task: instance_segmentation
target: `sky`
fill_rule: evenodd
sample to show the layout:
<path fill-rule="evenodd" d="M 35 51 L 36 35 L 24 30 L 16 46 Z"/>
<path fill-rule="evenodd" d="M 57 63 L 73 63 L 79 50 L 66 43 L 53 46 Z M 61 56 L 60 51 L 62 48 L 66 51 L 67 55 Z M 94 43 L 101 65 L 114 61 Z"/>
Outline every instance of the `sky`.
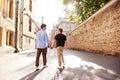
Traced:
<path fill-rule="evenodd" d="M 57 24 L 59 17 L 64 17 L 65 15 L 64 8 L 63 7 L 62 0 L 35 0 L 35 17 L 36 21 L 40 23 L 41 25 L 42 17 L 44 18 L 44 23 L 47 24 L 47 33 L 51 33 L 49 32 L 53 29 L 53 25 Z"/>

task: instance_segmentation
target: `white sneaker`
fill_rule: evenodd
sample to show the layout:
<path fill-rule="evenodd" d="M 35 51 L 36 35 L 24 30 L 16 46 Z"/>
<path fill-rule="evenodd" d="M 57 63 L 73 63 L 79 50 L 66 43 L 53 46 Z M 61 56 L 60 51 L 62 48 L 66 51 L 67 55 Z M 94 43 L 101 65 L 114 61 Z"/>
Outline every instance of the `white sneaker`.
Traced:
<path fill-rule="evenodd" d="M 39 70 L 39 66 L 38 68 L 37 66 L 35 71 L 38 71 Z"/>
<path fill-rule="evenodd" d="M 38 69 L 40 68 L 36 66 L 36 69 Z"/>
<path fill-rule="evenodd" d="M 63 67 L 62 66 L 58 66 L 58 69 L 62 69 Z"/>
<path fill-rule="evenodd" d="M 65 69 L 65 63 L 62 64 L 63 69 Z"/>
<path fill-rule="evenodd" d="M 42 67 L 45 68 L 49 66 L 45 65 Z"/>

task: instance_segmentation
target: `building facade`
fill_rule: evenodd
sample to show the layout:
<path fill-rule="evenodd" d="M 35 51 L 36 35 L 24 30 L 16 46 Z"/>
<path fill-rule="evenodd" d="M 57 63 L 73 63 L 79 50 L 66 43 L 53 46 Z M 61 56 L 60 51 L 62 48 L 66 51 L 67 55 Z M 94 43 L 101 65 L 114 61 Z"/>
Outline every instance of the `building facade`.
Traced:
<path fill-rule="evenodd" d="M 75 29 L 77 25 L 76 22 L 69 21 L 69 19 L 67 18 L 59 18 L 57 27 L 60 28 L 64 29 L 63 30 L 63 34 L 68 35 L 69 35 L 69 33 Z"/>
<path fill-rule="evenodd" d="M 14 43 L 15 36 L 14 38 L 15 34 L 15 32 L 14 19 L 15 21 L 14 17 L 15 13 L 14 15 L 15 11 L 15 6 L 14 8 L 15 3 L 14 0 L 0 0 L 0 53 L 9 53 L 14 51 L 15 49 L 14 50 L 15 42 Z"/>
<path fill-rule="evenodd" d="M 35 49 L 35 32 L 40 28 L 36 27 L 34 19 L 34 6 L 33 6 L 35 1 L 33 0 L 0 0 L 0 53 L 11 53 L 15 51 L 16 52 L 24 50 L 33 49 Z M 26 11 L 26 15 L 25 13 Z"/>
<path fill-rule="evenodd" d="M 18 22 L 20 32 L 19 35 L 20 33 L 19 40 L 19 48 L 23 50 L 34 49 L 35 49 L 35 34 L 36 36 L 35 31 L 36 33 L 35 29 L 36 31 L 36 26 L 34 20 L 34 12 L 35 8 L 34 10 L 35 1 L 33 0 L 20 0 L 21 5 L 20 3 L 21 8 L 20 6 L 19 9 L 19 21 L 18 19 L 19 24 Z M 21 23 L 22 22 L 24 23 Z"/>
<path fill-rule="evenodd" d="M 59 18 L 58 22 L 59 23 L 55 25 L 57 26 L 53 26 L 53 30 L 51 30 L 50 36 L 51 40 L 54 38 L 57 33 L 56 34 L 56 30 L 59 28 L 62 28 L 63 30 L 63 35 L 64 33 L 67 37 L 68 36 L 70 32 L 74 30 L 77 26 L 77 23 L 75 22 L 69 21 L 69 19 L 67 18 Z"/>

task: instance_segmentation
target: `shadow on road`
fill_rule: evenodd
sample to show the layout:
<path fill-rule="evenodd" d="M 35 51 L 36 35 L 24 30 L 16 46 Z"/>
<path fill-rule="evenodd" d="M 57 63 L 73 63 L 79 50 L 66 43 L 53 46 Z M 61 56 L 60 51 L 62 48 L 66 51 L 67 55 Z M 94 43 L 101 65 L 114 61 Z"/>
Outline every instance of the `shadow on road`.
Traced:
<path fill-rule="evenodd" d="M 92 67 L 85 65 L 87 66 L 82 67 L 84 66 L 80 66 L 79 68 L 68 68 L 62 72 L 63 78 L 63 80 L 120 80 L 120 76 L 118 75 L 113 74 L 108 72 L 107 70 L 101 69 L 97 69 L 97 70 Z"/>
<path fill-rule="evenodd" d="M 21 80 L 33 80 L 38 74 L 42 72 L 45 68 L 43 68 L 37 71 L 35 71 L 31 73 L 20 79 Z"/>
<path fill-rule="evenodd" d="M 64 52 L 66 53 L 64 54 L 69 55 L 73 55 L 79 57 L 84 61 L 91 62 L 99 65 L 107 69 L 108 69 L 112 70 L 118 74 L 120 74 L 120 57 L 113 56 L 103 55 L 104 54 L 91 53 L 82 51 L 68 50 Z"/>

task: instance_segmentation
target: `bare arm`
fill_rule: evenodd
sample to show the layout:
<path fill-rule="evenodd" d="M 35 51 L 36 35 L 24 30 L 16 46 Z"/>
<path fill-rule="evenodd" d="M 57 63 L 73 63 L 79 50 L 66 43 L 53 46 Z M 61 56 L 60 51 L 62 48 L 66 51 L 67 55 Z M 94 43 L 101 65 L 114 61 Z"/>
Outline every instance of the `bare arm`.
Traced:
<path fill-rule="evenodd" d="M 53 48 L 56 42 L 56 40 L 54 38 L 51 42 L 51 48 Z"/>
<path fill-rule="evenodd" d="M 67 49 L 67 39 L 65 42 L 65 49 Z"/>

